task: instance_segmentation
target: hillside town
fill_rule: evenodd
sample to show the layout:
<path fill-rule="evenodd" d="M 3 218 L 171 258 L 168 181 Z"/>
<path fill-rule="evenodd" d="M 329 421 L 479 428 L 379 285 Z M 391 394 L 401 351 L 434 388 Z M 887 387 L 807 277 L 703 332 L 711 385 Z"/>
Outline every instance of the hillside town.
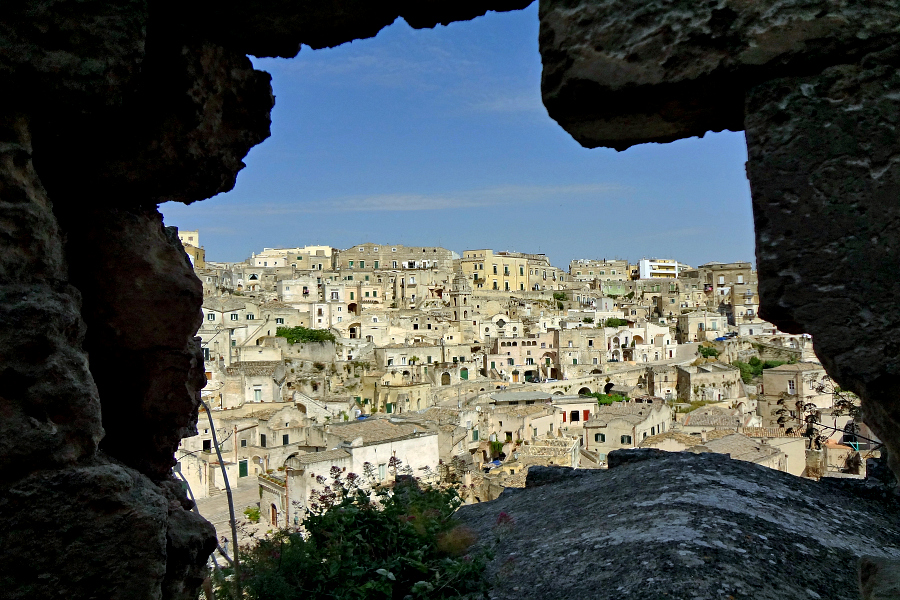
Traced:
<path fill-rule="evenodd" d="M 458 482 L 468 503 L 492 500 L 508 487 L 522 487 L 531 465 L 557 465 L 583 469 L 604 469 L 611 451 L 626 448 L 718 453 L 802 477 L 862 477 L 878 440 L 858 418 L 858 399 L 834 386 L 816 357 L 811 336 L 783 333 L 759 317 L 757 275 L 750 262 L 708 263 L 694 267 L 669 259 L 580 259 L 558 268 L 545 255 L 486 249 L 463 250 L 368 243 L 343 249 L 321 246 L 264 249 L 241 263 L 207 261 L 198 230 L 178 234 L 203 286 L 203 323 L 200 330 L 207 382 L 196 436 L 183 439 L 176 468 L 198 499 L 220 495 L 225 488 L 224 470 L 232 488 L 259 490 L 261 520 L 271 528 L 296 525 L 303 520 L 310 498 L 333 471 L 362 474 L 383 485 L 402 477 Z"/>

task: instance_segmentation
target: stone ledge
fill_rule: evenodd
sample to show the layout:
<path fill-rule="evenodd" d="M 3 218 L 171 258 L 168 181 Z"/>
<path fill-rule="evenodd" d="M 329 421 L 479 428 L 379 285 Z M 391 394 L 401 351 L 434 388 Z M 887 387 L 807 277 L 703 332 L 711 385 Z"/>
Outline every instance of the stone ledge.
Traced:
<path fill-rule="evenodd" d="M 496 555 L 488 571 L 497 580 L 491 595 L 496 600 L 534 598 L 604 598 L 653 600 L 659 598 L 717 599 L 726 597 L 777 600 L 788 598 L 858 599 L 857 563 L 862 556 L 900 559 L 900 505 L 892 499 L 876 499 L 849 486 L 819 483 L 714 454 L 656 453 L 639 450 L 622 453 L 633 459 L 607 471 L 536 467 L 529 471 L 529 485 L 490 502 L 463 507 L 458 513 L 459 520 L 479 532 L 483 545 L 495 542 L 497 516 L 505 511 L 515 522 L 502 533 Z"/>

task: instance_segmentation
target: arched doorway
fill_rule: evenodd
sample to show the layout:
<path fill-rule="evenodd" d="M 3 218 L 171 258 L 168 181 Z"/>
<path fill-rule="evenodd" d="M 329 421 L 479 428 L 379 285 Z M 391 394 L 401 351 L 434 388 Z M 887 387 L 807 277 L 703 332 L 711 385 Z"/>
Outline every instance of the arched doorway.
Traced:
<path fill-rule="evenodd" d="M 356 303 L 352 303 L 348 304 L 348 312 L 352 314 L 357 314 L 358 308 L 358 304 Z"/>
<path fill-rule="evenodd" d="M 609 394 L 615 384 L 611 382 L 607 383 L 604 387 L 604 392 L 605 394 Z"/>
<path fill-rule="evenodd" d="M 444 372 L 441 376 L 441 385 L 450 385 L 451 380 L 451 376 L 448 372 Z"/>
<path fill-rule="evenodd" d="M 270 522 L 273 527 L 278 527 L 277 508 L 275 504 L 271 504 L 270 511 L 271 511 L 270 518 Z"/>
<path fill-rule="evenodd" d="M 459 373 L 460 375 L 460 379 L 463 380 L 467 380 L 468 378 L 468 369 L 464 367 L 465 368 L 461 368 Z"/>
<path fill-rule="evenodd" d="M 591 389 L 587 387 L 581 387 L 583 388 L 579 389 L 578 394 L 584 396 L 584 395 L 588 395 L 592 393 Z"/>

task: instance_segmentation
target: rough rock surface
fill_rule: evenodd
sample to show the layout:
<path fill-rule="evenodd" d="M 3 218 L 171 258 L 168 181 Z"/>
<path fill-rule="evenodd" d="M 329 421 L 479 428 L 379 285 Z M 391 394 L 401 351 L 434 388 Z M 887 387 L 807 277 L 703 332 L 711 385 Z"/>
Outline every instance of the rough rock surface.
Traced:
<path fill-rule="evenodd" d="M 68 276 L 62 241 L 51 204 L 32 166 L 29 124 L 25 115 L 0 115 L 0 239 L 3 245 L 0 254 L 0 416 L 0 485 L 38 469 L 66 466 L 93 455 L 103 434 L 99 399 L 82 345 L 85 328 L 80 312 L 80 294 L 67 281 Z"/>
<path fill-rule="evenodd" d="M 748 165 L 757 235 L 757 252 L 762 316 L 789 332 L 808 332 L 814 336 L 817 352 L 830 374 L 843 386 L 863 395 L 867 422 L 888 447 L 894 473 L 900 472 L 900 402 L 900 317 L 895 308 L 900 292 L 897 269 L 900 264 L 900 203 L 900 71 L 895 65 L 900 57 L 900 47 L 866 57 L 859 65 L 838 65 L 814 76 L 778 79 L 754 87 L 748 95 L 746 129 L 749 158 Z"/>
<path fill-rule="evenodd" d="M 499 600 L 592 598 L 656 600 L 666 598 L 693 599 L 751 598 L 755 600 L 811 599 L 854 600 L 860 596 L 854 568 L 860 556 L 900 557 L 900 506 L 891 496 L 846 483 L 814 482 L 716 454 L 648 453 L 608 470 L 572 470 L 559 467 L 531 467 L 525 489 L 508 489 L 495 501 L 460 508 L 457 519 L 479 532 L 481 545 L 499 543 L 488 573 L 496 579 L 490 596 Z M 501 511 L 513 518 L 512 526 L 496 525 Z"/>
<path fill-rule="evenodd" d="M 91 371 L 99 391 L 106 434 L 100 445 L 101 450 L 155 479 L 164 479 L 175 464 L 174 453 L 181 438 L 195 434 L 200 392 L 205 383 L 202 351 L 194 336 L 201 323 L 202 287 L 173 229 L 163 227 L 162 216 L 154 209 L 84 209 L 79 212 L 86 218 L 80 227 L 70 227 L 67 245 L 72 283 L 83 291 L 83 315 L 88 327 L 84 345 L 91 358 Z M 89 262 L 76 258 L 90 256 Z"/>
<path fill-rule="evenodd" d="M 134 470 L 100 458 L 72 468 L 36 472 L 0 492 L 0 512 L 3 516 L 4 543 L 0 545 L 0 578 L 5 598 L 26 600 L 36 598 L 104 598 L 128 600 L 191 597 L 185 590 L 196 590 L 201 581 L 206 558 L 215 546 L 215 531 L 209 523 L 185 509 L 169 492 Z"/>
<path fill-rule="evenodd" d="M 549 115 L 585 147 L 609 146 L 620 150 L 642 142 L 665 142 L 713 131 L 743 129 L 744 93 L 754 83 L 782 76 L 815 73 L 828 64 L 852 61 L 865 53 L 900 41 L 900 24 L 896 3 L 805 0 L 710 0 L 545 0 L 540 3 L 540 48 L 543 62 L 542 93 Z"/>

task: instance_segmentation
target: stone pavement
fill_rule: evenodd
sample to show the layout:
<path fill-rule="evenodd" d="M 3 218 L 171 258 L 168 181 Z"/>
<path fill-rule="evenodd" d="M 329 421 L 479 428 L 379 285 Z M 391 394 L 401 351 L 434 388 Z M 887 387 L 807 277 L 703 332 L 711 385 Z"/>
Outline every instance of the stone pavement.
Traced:
<path fill-rule="evenodd" d="M 259 489 L 257 485 L 245 485 L 233 491 L 235 514 L 238 525 L 240 541 L 243 543 L 247 538 L 245 534 L 251 531 L 256 532 L 257 539 L 268 527 L 263 521 L 258 525 L 251 524 L 243 514 L 244 508 L 257 506 L 259 502 Z M 200 514 L 212 523 L 216 529 L 217 535 L 220 540 L 223 535 L 229 539 L 229 552 L 233 547 L 232 538 L 229 521 L 229 513 L 227 495 L 223 493 L 212 497 L 199 499 L 197 505 Z"/>

